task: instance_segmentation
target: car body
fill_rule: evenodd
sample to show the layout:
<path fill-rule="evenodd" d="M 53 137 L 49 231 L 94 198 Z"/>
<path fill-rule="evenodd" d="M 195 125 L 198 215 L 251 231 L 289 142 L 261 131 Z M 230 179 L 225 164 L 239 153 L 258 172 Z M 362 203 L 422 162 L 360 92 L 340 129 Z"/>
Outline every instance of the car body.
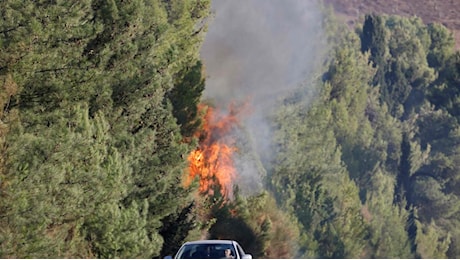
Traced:
<path fill-rule="evenodd" d="M 222 259 L 226 258 L 243 259 L 252 259 L 252 255 L 246 254 L 240 245 L 236 241 L 232 240 L 198 240 L 184 243 L 178 251 L 174 257 L 174 259 Z M 230 249 L 232 257 L 225 257 L 225 249 Z M 171 257 L 165 257 L 168 258 L 173 258 Z"/>

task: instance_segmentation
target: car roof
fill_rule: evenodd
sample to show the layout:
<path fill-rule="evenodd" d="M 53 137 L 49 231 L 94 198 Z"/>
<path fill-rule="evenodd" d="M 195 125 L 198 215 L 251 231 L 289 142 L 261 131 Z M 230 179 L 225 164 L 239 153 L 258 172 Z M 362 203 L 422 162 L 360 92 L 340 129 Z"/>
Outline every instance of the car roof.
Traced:
<path fill-rule="evenodd" d="M 199 240 L 195 241 L 190 241 L 185 243 L 184 245 L 199 244 L 232 244 L 235 242 L 232 240 Z"/>

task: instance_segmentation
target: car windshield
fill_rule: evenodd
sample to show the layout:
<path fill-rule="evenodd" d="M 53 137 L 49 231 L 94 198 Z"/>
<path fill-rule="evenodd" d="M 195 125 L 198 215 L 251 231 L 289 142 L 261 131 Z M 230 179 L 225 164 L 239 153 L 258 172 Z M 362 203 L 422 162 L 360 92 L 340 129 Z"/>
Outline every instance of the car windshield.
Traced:
<path fill-rule="evenodd" d="M 183 246 L 175 258 L 182 259 L 209 259 L 230 258 L 234 258 L 235 254 L 235 250 L 231 244 L 188 244 Z M 230 249 L 230 255 L 226 256 L 225 251 L 226 249 Z"/>

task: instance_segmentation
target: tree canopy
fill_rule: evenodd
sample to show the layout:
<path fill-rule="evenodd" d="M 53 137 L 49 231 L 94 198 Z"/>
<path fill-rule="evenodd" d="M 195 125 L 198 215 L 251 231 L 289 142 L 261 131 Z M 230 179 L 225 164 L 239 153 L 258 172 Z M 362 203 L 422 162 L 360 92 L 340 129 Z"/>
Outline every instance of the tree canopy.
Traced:
<path fill-rule="evenodd" d="M 326 15 L 323 22 L 330 45 L 322 67 L 294 91 L 281 95 L 269 118 L 273 157 L 262 162 L 251 142 L 259 133 L 251 133 L 242 125 L 235 126 L 241 132 L 235 142 L 238 158 L 249 158 L 263 180 L 248 180 L 248 187 L 234 186 L 232 196 L 225 196 L 216 183 L 209 194 L 199 193 L 197 179 L 187 186 L 182 183 L 188 167 L 187 157 L 198 145 L 205 118 L 199 109 L 206 83 L 206 70 L 199 53 L 210 14 L 210 0 L 132 0 L 34 1 L 4 0 L 0 5 L 0 256 L 7 258 L 157 258 L 174 254 L 184 241 L 202 238 L 235 239 L 256 258 L 460 258 L 460 139 L 459 110 L 460 54 L 455 48 L 452 33 L 441 24 L 424 24 L 420 18 L 367 14 L 352 32 Z M 313 99 L 303 93 L 318 93 Z"/>

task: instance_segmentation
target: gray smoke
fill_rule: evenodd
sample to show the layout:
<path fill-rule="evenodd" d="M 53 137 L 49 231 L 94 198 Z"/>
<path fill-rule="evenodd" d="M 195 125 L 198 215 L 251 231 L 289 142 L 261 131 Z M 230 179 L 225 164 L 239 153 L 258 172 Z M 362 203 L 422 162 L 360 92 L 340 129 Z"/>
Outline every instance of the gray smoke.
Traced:
<path fill-rule="evenodd" d="M 212 6 L 215 16 L 210 22 L 208 32 L 201 51 L 206 69 L 206 80 L 205 99 L 210 99 L 221 108 L 225 108 L 230 102 L 245 100 L 249 98 L 251 113 L 244 122 L 245 134 L 250 136 L 250 141 L 255 154 L 270 159 L 271 123 L 266 119 L 283 97 L 291 94 L 307 82 L 324 49 L 321 21 L 322 17 L 317 1 L 313 0 L 213 0 Z M 244 156 L 236 159 L 241 174 L 245 180 L 252 179 L 254 183 L 260 183 L 260 177 L 263 173 L 263 169 L 258 158 L 248 158 Z M 307 103 L 314 97 L 309 94 L 303 97 Z"/>

